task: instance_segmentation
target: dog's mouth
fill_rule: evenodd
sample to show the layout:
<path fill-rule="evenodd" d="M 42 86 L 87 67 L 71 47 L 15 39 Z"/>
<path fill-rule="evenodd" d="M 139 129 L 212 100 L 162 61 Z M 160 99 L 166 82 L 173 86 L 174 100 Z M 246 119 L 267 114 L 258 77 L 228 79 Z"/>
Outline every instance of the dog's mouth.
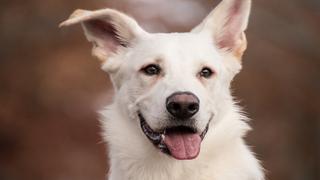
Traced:
<path fill-rule="evenodd" d="M 140 121 L 140 125 L 143 132 L 150 141 L 159 149 L 164 153 L 169 155 L 179 160 L 190 160 L 195 158 L 199 155 L 201 143 L 205 136 L 209 128 L 209 124 L 211 117 L 204 131 L 200 133 L 194 128 L 190 126 L 178 126 L 165 128 L 159 132 L 154 131 L 147 123 L 145 119 L 141 113 L 138 114 Z"/>

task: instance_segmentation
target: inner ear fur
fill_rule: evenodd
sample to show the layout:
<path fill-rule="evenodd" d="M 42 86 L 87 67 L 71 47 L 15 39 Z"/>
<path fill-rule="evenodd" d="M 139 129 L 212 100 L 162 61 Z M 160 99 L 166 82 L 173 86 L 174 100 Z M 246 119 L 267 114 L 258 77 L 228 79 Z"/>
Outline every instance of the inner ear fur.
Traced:
<path fill-rule="evenodd" d="M 247 28 L 251 7 L 251 0 L 223 0 L 203 21 L 203 22 L 194 28 L 191 32 L 204 33 L 210 33 L 215 45 L 220 49 L 231 52 L 236 58 L 241 59 L 244 52 L 247 46 L 247 42 L 246 37 L 244 32 Z"/>
<path fill-rule="evenodd" d="M 119 48 L 125 48 L 130 46 L 134 39 L 140 36 L 146 32 L 137 24 L 137 23 L 134 19 L 118 11 L 111 9 L 104 9 L 93 11 L 83 10 L 79 9 L 74 11 L 68 19 L 60 24 L 60 27 L 73 25 L 76 24 L 81 24 L 84 30 L 86 38 L 93 43 L 93 49 L 92 51 L 94 56 L 98 57 L 99 60 L 105 61 L 113 54 L 117 52 Z"/>

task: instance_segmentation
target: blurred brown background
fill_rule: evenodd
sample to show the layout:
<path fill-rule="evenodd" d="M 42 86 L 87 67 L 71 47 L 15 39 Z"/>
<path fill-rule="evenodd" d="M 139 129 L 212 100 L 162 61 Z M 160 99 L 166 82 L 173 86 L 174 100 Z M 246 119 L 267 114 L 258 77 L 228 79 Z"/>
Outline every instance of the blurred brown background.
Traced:
<path fill-rule="evenodd" d="M 117 8 L 134 16 L 144 28 L 152 32 L 187 31 L 197 24 L 219 0 L 86 0 L 78 1 L 48 0 L 44 1 L 38 0 L 21 1 L 15 0 L 2 0 L 0 8 L 0 174 L 0 180 L 103 180 L 107 171 L 107 162 L 106 149 L 99 134 L 100 130 L 95 111 L 109 102 L 112 92 L 107 74 L 101 71 L 99 64 L 90 54 L 91 45 L 87 43 L 79 26 L 66 29 L 58 29 L 57 24 L 65 19 L 76 8 L 94 9 L 108 7 Z M 248 32 L 249 48 L 245 56 L 243 71 L 236 79 L 233 85 L 236 95 L 252 119 L 251 125 L 255 128 L 248 136 L 247 140 L 262 161 L 267 172 L 268 180 L 320 180 L 320 64 L 320 0 L 254 0 L 253 10 Z"/>

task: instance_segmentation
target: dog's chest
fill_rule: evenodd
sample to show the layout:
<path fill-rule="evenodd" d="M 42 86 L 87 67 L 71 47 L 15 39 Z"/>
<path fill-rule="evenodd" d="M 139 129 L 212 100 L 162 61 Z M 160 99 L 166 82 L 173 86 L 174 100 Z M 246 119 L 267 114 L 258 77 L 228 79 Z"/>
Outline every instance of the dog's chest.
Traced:
<path fill-rule="evenodd" d="M 115 168 L 111 167 L 111 171 L 110 175 L 109 180 L 215 180 L 214 173 L 211 169 L 207 164 L 197 162 L 177 163 L 172 164 L 168 162 L 166 163 L 161 162 L 153 161 L 151 165 L 150 162 L 139 163 L 135 163 L 131 165 L 119 169 L 119 166 Z"/>

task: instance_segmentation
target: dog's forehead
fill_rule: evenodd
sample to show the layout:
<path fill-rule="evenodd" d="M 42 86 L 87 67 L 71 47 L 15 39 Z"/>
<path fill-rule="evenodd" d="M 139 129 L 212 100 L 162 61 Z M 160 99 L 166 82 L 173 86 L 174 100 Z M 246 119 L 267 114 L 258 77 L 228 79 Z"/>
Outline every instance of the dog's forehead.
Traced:
<path fill-rule="evenodd" d="M 158 34 L 153 34 L 147 37 L 140 40 L 136 45 L 133 50 L 133 51 L 139 59 L 139 61 L 149 61 L 155 58 L 166 60 L 174 61 L 185 60 L 203 60 L 217 59 L 219 55 L 212 41 L 209 37 L 202 35 L 191 33 L 160 33 Z"/>
<path fill-rule="evenodd" d="M 193 51 L 199 50 L 203 48 L 211 48 L 213 47 L 211 43 L 208 38 L 204 38 L 206 37 L 198 34 L 188 33 L 160 33 L 158 34 L 153 34 L 147 38 L 142 42 L 142 45 L 146 45 L 147 46 L 155 52 L 158 50 L 159 52 L 163 52 L 165 50 L 169 51 L 171 48 L 171 51 L 176 50 L 182 51 L 183 50 L 195 50 Z M 145 48 L 147 47 L 142 47 Z"/>

